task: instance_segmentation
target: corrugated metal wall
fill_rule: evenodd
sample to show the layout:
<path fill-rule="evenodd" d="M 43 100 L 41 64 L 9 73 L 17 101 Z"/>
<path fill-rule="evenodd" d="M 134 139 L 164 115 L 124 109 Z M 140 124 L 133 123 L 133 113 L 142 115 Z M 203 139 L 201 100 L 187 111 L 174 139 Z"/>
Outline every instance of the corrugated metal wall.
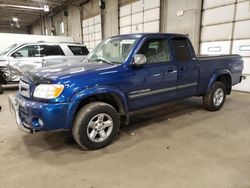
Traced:
<path fill-rule="evenodd" d="M 202 16 L 201 42 L 200 50 L 201 54 L 241 54 L 244 58 L 244 69 L 243 73 L 248 78 L 240 84 L 233 88 L 236 90 L 245 91 L 250 91 L 250 31 L 250 0 L 204 0 Z"/>

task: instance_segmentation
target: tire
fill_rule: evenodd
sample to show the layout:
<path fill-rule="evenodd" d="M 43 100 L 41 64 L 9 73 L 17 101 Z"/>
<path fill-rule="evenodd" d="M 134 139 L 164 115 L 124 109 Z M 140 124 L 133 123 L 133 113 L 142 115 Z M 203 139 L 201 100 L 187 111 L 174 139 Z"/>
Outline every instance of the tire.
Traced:
<path fill-rule="evenodd" d="M 221 109 L 224 104 L 226 97 L 226 91 L 225 86 L 223 82 L 215 81 L 212 86 L 209 91 L 208 91 L 206 95 L 203 96 L 203 104 L 205 109 L 209 111 L 217 111 Z"/>
<path fill-rule="evenodd" d="M 109 145 L 116 136 L 119 130 L 120 126 L 120 117 L 118 113 L 115 108 L 108 104 L 103 102 L 92 102 L 83 107 L 77 114 L 74 120 L 72 131 L 73 136 L 78 145 L 84 149 L 90 150 L 94 150 L 103 148 Z"/>

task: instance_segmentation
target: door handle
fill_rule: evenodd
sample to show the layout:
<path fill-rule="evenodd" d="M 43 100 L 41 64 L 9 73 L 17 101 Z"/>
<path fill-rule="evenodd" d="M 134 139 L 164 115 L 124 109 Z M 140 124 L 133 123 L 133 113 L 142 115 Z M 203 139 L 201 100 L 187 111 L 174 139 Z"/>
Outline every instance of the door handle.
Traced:
<path fill-rule="evenodd" d="M 184 67 L 179 67 L 179 71 L 185 71 L 187 69 Z"/>

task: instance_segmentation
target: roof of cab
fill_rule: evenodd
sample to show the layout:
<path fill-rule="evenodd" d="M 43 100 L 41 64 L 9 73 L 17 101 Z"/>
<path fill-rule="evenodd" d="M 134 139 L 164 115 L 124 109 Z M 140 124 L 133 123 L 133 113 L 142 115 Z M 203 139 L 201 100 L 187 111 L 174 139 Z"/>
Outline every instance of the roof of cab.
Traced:
<path fill-rule="evenodd" d="M 129 37 L 138 38 L 144 37 L 157 36 L 164 36 L 168 38 L 179 38 L 179 37 L 183 38 L 187 38 L 187 36 L 183 34 L 171 33 L 137 33 L 133 34 L 124 34 L 110 37 L 113 38 L 120 37 L 131 38 Z"/>

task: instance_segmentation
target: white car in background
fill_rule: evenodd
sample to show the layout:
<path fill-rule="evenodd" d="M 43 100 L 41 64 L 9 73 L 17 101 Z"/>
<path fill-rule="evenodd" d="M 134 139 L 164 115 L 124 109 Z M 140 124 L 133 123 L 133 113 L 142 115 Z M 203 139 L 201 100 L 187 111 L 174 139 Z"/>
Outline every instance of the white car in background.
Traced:
<path fill-rule="evenodd" d="M 83 62 L 85 57 L 89 52 L 86 46 L 76 43 L 63 43 L 35 42 L 37 43 L 32 43 L 14 44 L 9 47 L 1 52 L 0 53 L 0 85 L 12 82 L 17 82 L 23 72 L 29 71 L 31 72 L 42 67 L 61 64 L 62 63 L 73 63 L 71 62 L 79 63 Z"/>

